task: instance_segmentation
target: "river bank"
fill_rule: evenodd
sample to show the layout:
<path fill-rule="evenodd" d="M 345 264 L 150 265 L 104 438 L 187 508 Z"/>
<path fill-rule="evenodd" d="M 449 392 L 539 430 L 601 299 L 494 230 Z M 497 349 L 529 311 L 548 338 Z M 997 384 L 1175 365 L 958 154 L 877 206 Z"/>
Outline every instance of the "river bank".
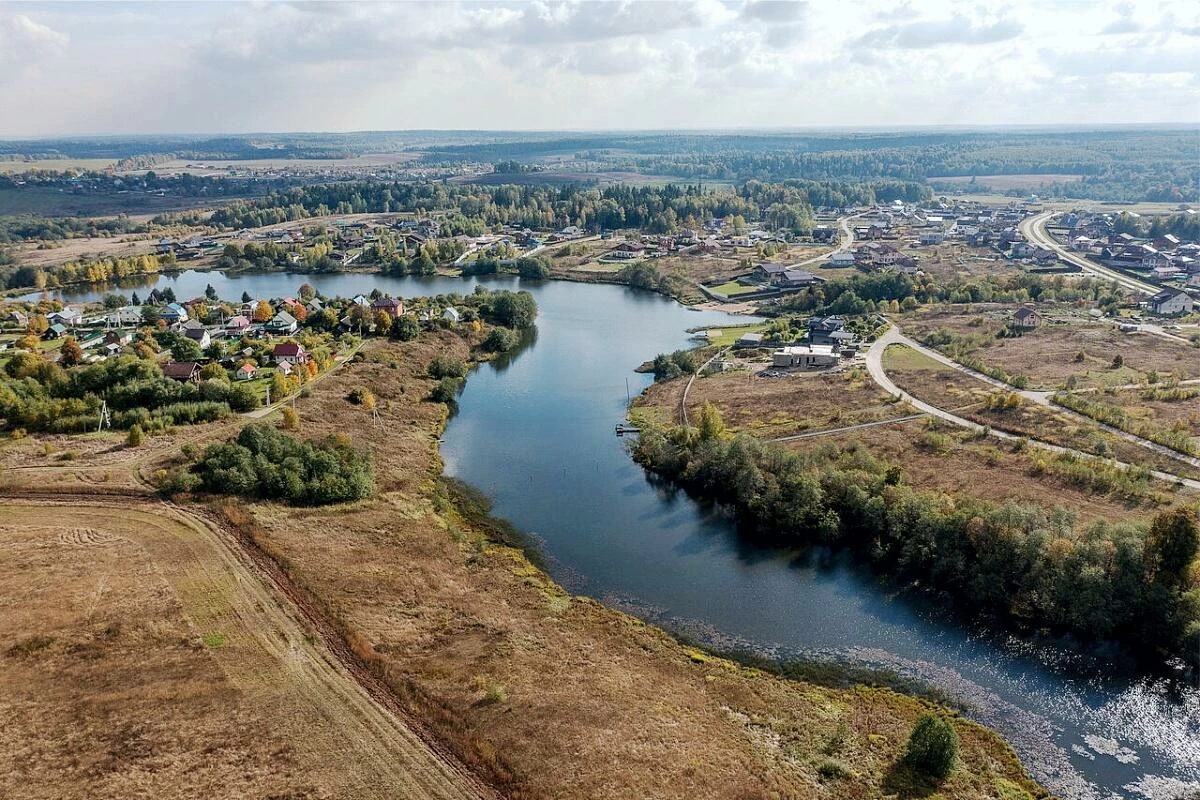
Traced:
<path fill-rule="evenodd" d="M 484 765 L 512 796 L 663 797 L 767 797 L 773 792 L 797 796 L 846 797 L 911 788 L 893 767 L 914 719 L 927 704 L 883 689 L 836 689 L 782 680 L 688 648 L 642 621 L 567 592 L 512 547 L 491 543 L 478 528 L 478 514 L 462 515 L 441 484 L 438 439 L 447 418 L 445 406 L 422 401 L 432 385 L 423 368 L 435 354 L 465 355 L 465 342 L 450 333 L 407 343 L 372 342 L 364 359 L 296 403 L 306 437 L 342 431 L 374 452 L 379 494 L 368 502 L 316 512 L 260 503 L 247 504 L 267 547 L 287 563 L 292 577 L 336 613 L 350 640 L 404 696 L 418 688 L 420 714 L 442 708 L 447 734 L 466 763 Z M 949 796 L 996 797 L 1015 786 L 1035 797 L 1042 794 L 1001 739 L 972 722 L 955 720 L 965 743 L 962 764 L 942 790 Z M 377 396 L 385 435 L 378 434 L 368 415 L 345 402 L 345 392 L 362 384 Z"/>

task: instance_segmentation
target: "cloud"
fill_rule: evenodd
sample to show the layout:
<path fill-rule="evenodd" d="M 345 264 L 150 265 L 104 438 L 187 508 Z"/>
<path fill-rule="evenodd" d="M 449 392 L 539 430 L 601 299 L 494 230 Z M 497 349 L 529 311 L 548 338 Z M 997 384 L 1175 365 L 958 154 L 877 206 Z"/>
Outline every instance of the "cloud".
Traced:
<path fill-rule="evenodd" d="M 979 25 L 973 24 L 960 14 L 945 20 L 920 20 L 878 28 L 867 32 L 857 40 L 859 45 L 875 47 L 892 47 L 904 49 L 923 49 L 946 45 L 985 45 L 1016 38 L 1024 32 L 1023 23 L 1009 19 L 1002 19 Z"/>
<path fill-rule="evenodd" d="M 804 21 L 807 17 L 809 12 L 809 4 L 804 0 L 749 0 L 742 8 L 741 17 L 748 19 L 771 23 L 792 23 Z"/>
<path fill-rule="evenodd" d="M 11 60 L 15 63 L 25 59 L 43 57 L 56 54 L 69 45 L 69 36 L 35 20 L 24 14 L 14 14 L 0 19 L 0 59 Z"/>
<path fill-rule="evenodd" d="M 1041 57 L 1056 74 L 1082 76 L 1120 74 L 1162 75 L 1174 73 L 1195 73 L 1196 57 L 1192 51 L 1184 49 L 1169 51 L 1160 49 L 1155 51 L 1139 47 L 1132 47 L 1123 50 L 1087 51 L 1064 53 L 1047 49 L 1040 52 Z"/>

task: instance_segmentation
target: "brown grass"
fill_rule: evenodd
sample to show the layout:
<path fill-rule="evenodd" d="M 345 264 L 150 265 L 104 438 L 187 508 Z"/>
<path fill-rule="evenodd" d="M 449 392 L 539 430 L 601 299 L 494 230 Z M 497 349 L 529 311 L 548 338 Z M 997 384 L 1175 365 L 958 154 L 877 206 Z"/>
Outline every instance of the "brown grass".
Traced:
<path fill-rule="evenodd" d="M 338 389 L 331 381 L 297 404 L 308 436 L 342 430 L 376 453 L 379 495 L 370 502 L 314 513 L 259 503 L 251 507 L 265 547 L 287 562 L 290 574 L 337 617 L 361 658 L 371 665 L 471 763 L 500 764 L 513 777 L 504 787 L 528 797 L 856 797 L 876 792 L 922 706 L 918 701 L 879 690 L 844 691 L 784 682 L 687 650 L 657 630 L 588 599 L 568 596 L 513 549 L 488 544 L 433 494 L 438 465 L 435 438 L 445 418 L 442 406 L 416 401 L 429 391 L 424 367 L 435 353 L 466 353 L 466 344 L 449 334 L 405 344 L 373 343 L 367 363 L 350 366 Z M 953 796 L 993 796 L 992 775 L 1005 775 L 1037 791 L 1020 773 L 1010 751 L 976 726 L 964 723 L 965 765 L 946 788 Z M 389 432 L 385 440 L 372 433 L 369 419 L 344 401 L 345 386 L 362 384 L 375 392 Z M 841 723 L 848 731 L 840 757 L 854 768 L 845 780 L 823 780 L 816 770 L 831 733 Z"/>

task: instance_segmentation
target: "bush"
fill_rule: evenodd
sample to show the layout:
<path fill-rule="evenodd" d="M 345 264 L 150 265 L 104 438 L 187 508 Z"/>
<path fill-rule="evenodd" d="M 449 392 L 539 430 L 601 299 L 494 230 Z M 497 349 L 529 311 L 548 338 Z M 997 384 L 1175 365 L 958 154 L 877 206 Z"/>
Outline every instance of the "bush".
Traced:
<path fill-rule="evenodd" d="M 140 425 L 134 424 L 129 429 L 126 441 L 127 446 L 132 447 L 139 447 L 144 443 L 145 435 L 143 430 Z"/>
<path fill-rule="evenodd" d="M 461 359 L 451 356 L 439 356 L 431 361 L 428 368 L 428 374 L 434 379 L 455 378 L 463 378 L 467 373 L 467 367 Z"/>
<path fill-rule="evenodd" d="M 433 389 L 428 398 L 435 402 L 441 402 L 450 405 L 455 403 L 463 382 L 461 378 L 445 377 Z"/>
<path fill-rule="evenodd" d="M 492 352 L 505 352 L 514 348 L 517 344 L 519 340 L 514 332 L 506 328 L 498 326 L 493 328 L 483 342 L 482 347 L 486 350 Z"/>
<path fill-rule="evenodd" d="M 284 430 L 294 431 L 298 430 L 300 425 L 298 412 L 293 408 L 289 406 L 284 406 L 282 410 L 282 419 L 281 424 Z"/>
<path fill-rule="evenodd" d="M 905 760 L 911 767 L 933 778 L 944 779 L 952 772 L 959 748 L 959 737 L 952 724 L 944 718 L 931 713 L 926 713 L 918 719 L 909 738 L 905 756 Z"/>
<path fill-rule="evenodd" d="M 281 500 L 298 505 L 321 505 L 359 499 L 369 496 L 373 488 L 373 466 L 369 454 L 354 449 L 346 439 L 329 439 L 318 443 L 304 442 L 263 422 L 245 425 L 235 441 L 209 446 L 193 471 L 179 470 L 164 486 L 186 487 L 191 483 L 212 492 L 244 495 Z"/>

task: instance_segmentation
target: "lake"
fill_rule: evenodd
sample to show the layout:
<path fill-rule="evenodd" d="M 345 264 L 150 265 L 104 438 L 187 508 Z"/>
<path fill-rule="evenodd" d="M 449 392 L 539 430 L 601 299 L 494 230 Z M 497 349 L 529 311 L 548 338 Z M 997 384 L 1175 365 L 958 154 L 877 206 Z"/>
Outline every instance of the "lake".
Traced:
<path fill-rule="evenodd" d="M 495 499 L 494 513 L 539 537 L 552 561 L 551 571 L 566 587 L 715 644 L 750 647 L 780 656 L 830 656 L 888 668 L 930 683 L 967 704 L 971 716 L 1000 731 L 1014 746 L 1033 775 L 1063 798 L 1182 797 L 1200 789 L 1200 691 L 1162 679 L 1130 677 L 1099 659 L 973 629 L 918 600 L 893 597 L 867 572 L 831 555 L 758 549 L 745 544 L 729 521 L 649 478 L 631 461 L 613 426 L 624 417 L 628 389 L 635 395 L 652 380 L 631 370 L 655 354 L 689 346 L 688 328 L 740 321 L 720 313 L 690 311 L 663 297 L 616 286 L 550 282 L 528 283 L 509 277 L 473 279 L 355 275 L 220 274 L 190 271 L 157 278 L 156 287 L 171 286 L 181 300 L 201 295 L 209 282 L 225 298 L 292 295 L 303 281 L 330 295 L 349 296 L 375 288 L 399 296 L 471 292 L 475 285 L 530 289 L 539 304 L 537 336 L 515 356 L 479 367 L 469 379 L 441 446 L 447 472 L 479 487 Z M 65 299 L 96 300 L 105 290 L 64 291 Z"/>

